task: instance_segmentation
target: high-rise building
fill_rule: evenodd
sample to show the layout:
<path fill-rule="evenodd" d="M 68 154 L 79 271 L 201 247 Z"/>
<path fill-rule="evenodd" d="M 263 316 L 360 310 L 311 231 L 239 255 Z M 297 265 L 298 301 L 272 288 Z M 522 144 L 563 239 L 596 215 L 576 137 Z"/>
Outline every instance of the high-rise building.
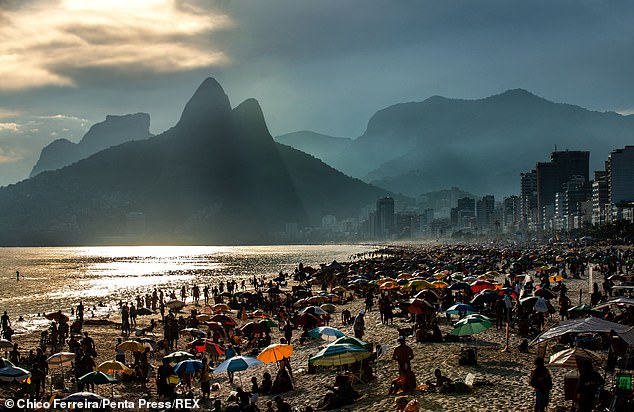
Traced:
<path fill-rule="evenodd" d="M 520 197 L 514 195 L 509 197 L 504 198 L 503 203 L 502 215 L 503 229 L 504 232 L 507 233 L 513 232 L 518 226 L 521 220 L 521 206 Z"/>
<path fill-rule="evenodd" d="M 520 208 L 520 224 L 523 230 L 535 230 L 538 219 L 537 217 L 538 213 L 537 202 L 537 175 L 535 169 L 530 172 L 521 174 Z"/>
<path fill-rule="evenodd" d="M 594 180 L 592 186 L 592 223 L 595 224 L 602 225 L 608 222 L 609 200 L 609 196 L 607 175 L 607 171 L 594 171 Z"/>
<path fill-rule="evenodd" d="M 608 178 L 608 192 L 610 204 L 615 205 L 624 202 L 629 202 L 634 201 L 634 146 L 626 146 L 625 148 L 615 150 L 610 154 L 606 163 L 606 170 Z"/>
<path fill-rule="evenodd" d="M 482 229 L 488 228 L 493 222 L 493 217 L 495 210 L 495 198 L 491 195 L 487 195 L 480 200 L 476 202 L 476 217 L 477 225 Z"/>
<path fill-rule="evenodd" d="M 378 200 L 376 204 L 376 216 L 375 235 L 379 237 L 385 237 L 391 235 L 393 232 L 395 223 L 394 204 L 394 199 L 390 197 L 386 197 Z"/>
<path fill-rule="evenodd" d="M 544 223 L 550 220 L 553 215 L 555 199 L 555 194 L 562 191 L 562 185 L 570 180 L 574 176 L 580 176 L 584 178 L 586 182 L 589 180 L 589 158 L 590 152 L 586 151 L 556 151 L 551 154 L 551 162 L 540 162 L 536 164 L 537 192 L 538 224 L 540 229 L 545 229 Z"/>

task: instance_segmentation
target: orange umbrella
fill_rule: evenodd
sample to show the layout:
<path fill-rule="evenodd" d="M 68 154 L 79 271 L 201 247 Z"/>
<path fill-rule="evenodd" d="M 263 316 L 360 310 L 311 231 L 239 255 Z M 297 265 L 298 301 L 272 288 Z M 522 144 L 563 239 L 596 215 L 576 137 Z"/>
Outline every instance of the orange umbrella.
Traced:
<path fill-rule="evenodd" d="M 271 344 L 264 349 L 258 356 L 257 354 L 257 359 L 264 363 L 268 363 L 277 362 L 285 358 L 289 358 L 293 353 L 293 346 L 286 344 Z"/>

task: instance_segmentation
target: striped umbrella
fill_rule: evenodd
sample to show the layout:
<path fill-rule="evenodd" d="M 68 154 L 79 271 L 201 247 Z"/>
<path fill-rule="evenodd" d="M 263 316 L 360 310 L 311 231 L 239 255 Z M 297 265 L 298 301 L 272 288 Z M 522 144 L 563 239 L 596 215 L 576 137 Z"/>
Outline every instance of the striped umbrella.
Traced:
<path fill-rule="evenodd" d="M 314 356 L 309 358 L 309 363 L 310 363 L 316 366 L 338 366 L 351 364 L 365 359 L 371 356 L 370 352 L 356 345 L 346 344 L 331 344 L 319 352 Z"/>
<path fill-rule="evenodd" d="M 7 382 L 12 382 L 16 381 L 20 382 L 26 379 L 31 376 L 31 373 L 25 369 L 14 366 L 6 366 L 0 369 L 0 381 Z"/>
<path fill-rule="evenodd" d="M 320 338 L 327 341 L 331 342 L 345 335 L 345 333 L 336 328 L 326 326 L 322 327 L 318 327 L 308 331 L 309 336 L 316 338 Z"/>

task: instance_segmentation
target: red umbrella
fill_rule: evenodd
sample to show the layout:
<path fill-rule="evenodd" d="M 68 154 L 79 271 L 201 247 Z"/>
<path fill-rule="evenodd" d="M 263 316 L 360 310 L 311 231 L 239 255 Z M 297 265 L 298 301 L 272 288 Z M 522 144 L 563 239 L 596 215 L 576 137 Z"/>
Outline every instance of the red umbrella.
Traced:
<path fill-rule="evenodd" d="M 407 309 L 408 313 L 417 314 L 419 315 L 434 310 L 434 307 L 430 303 L 423 299 L 414 298 L 411 302 Z"/>
<path fill-rule="evenodd" d="M 299 326 L 303 326 L 307 324 L 311 324 L 311 323 L 318 326 L 322 326 L 323 325 L 323 321 L 319 318 L 309 313 L 303 313 L 295 318 L 294 323 L 296 327 Z"/>
<path fill-rule="evenodd" d="M 470 286 L 471 290 L 475 293 L 488 289 L 495 289 L 495 285 L 488 281 L 482 280 L 477 280 L 470 284 Z"/>
<path fill-rule="evenodd" d="M 214 322 L 218 322 L 225 326 L 235 326 L 236 324 L 235 320 L 228 316 L 223 314 L 218 314 L 213 316 L 210 320 Z"/>
<path fill-rule="evenodd" d="M 251 335 L 257 333 L 264 333 L 266 330 L 265 326 L 259 323 L 253 322 L 248 322 L 239 329 L 246 335 Z"/>

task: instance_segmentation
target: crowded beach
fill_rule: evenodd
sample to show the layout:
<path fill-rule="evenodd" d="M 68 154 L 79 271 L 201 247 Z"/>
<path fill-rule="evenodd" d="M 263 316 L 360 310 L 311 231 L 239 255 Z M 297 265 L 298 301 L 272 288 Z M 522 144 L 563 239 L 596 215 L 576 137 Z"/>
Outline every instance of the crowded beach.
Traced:
<path fill-rule="evenodd" d="M 136 410 L 290 411 L 334 410 L 457 411 L 634 410 L 632 375 L 634 368 L 634 253 L 630 248 L 565 244 L 521 247 L 513 245 L 461 245 L 389 247 L 351 257 L 348 262 L 329 262 L 312 268 L 299 263 L 294 271 L 267 278 L 258 275 L 210 284 L 185 284 L 178 290 L 140 290 L 135 300 L 117 302 L 117 312 L 103 317 L 87 317 L 87 311 L 98 302 L 69 302 L 69 310 L 43 314 L 49 326 L 38 333 L 13 334 L 11 307 L 3 308 L 0 377 L 0 408 L 39 409 L 54 408 Z"/>

